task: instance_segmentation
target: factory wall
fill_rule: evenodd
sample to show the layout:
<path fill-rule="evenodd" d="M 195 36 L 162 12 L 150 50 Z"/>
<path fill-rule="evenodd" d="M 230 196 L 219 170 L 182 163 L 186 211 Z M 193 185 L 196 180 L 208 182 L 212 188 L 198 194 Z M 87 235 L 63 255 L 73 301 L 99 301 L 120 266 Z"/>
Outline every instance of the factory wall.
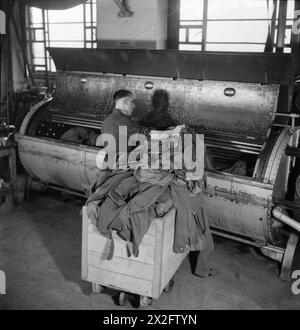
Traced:
<path fill-rule="evenodd" d="M 11 90 L 16 91 L 26 85 L 26 78 L 24 78 L 24 65 L 21 46 L 17 37 L 15 29 L 11 19 L 9 19 L 6 34 L 1 37 L 1 49 L 2 47 L 1 56 L 1 91 L 2 111 L 6 108 L 7 100 L 12 103 L 11 96 Z M 13 9 L 13 14 L 18 24 L 19 8 L 16 4 Z M 8 20 L 8 8 L 2 8 L 6 15 L 6 20 Z M 21 36 L 20 24 L 18 27 L 18 32 Z"/>
<path fill-rule="evenodd" d="M 124 17 L 119 16 L 120 9 L 113 0 L 98 0 L 98 6 L 97 19 L 98 23 L 97 32 L 98 47 L 109 48 L 140 48 L 161 49 L 165 49 L 167 44 L 167 28 L 168 6 L 168 0 L 131 0 L 129 3 L 130 9 L 133 13 L 132 16 Z"/>

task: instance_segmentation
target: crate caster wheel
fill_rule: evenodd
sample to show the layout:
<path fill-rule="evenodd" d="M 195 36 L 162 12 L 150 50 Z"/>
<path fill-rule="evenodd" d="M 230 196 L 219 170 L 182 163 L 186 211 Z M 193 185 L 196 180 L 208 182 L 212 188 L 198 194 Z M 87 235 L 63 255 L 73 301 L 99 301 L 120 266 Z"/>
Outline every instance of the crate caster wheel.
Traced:
<path fill-rule="evenodd" d="M 175 283 L 173 279 L 171 279 L 164 289 L 163 291 L 166 293 L 170 293 L 172 290 Z"/>
<path fill-rule="evenodd" d="M 103 291 L 103 287 L 100 285 L 96 283 L 92 283 L 92 292 L 95 294 L 99 294 Z"/>
<path fill-rule="evenodd" d="M 127 299 L 126 294 L 125 292 L 120 292 L 119 295 L 118 300 L 119 306 L 124 306 L 126 303 L 126 297 Z"/>
<path fill-rule="evenodd" d="M 151 305 L 152 303 L 152 299 L 146 296 L 140 296 L 140 307 L 147 307 Z"/>

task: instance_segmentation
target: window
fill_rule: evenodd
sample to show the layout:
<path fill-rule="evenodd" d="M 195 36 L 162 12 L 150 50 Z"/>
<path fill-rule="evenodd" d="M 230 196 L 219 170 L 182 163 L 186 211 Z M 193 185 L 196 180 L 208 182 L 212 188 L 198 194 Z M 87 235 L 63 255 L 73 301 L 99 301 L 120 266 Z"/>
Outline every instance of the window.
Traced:
<path fill-rule="evenodd" d="M 83 4 L 66 10 L 45 10 L 33 7 L 27 7 L 27 38 L 29 54 L 31 59 L 31 65 L 33 72 L 42 71 L 49 72 L 55 72 L 55 66 L 48 53 L 45 47 L 68 47 L 93 48 L 97 48 L 96 33 L 96 0 L 89 0 Z"/>
<path fill-rule="evenodd" d="M 275 52 L 278 28 L 279 14 L 279 0 L 225 0 L 181 0 L 179 42 L 179 49 L 184 50 L 230 51 L 235 51 L 264 52 L 266 48 L 267 41 L 271 51 Z M 287 0 L 287 17 L 285 31 L 285 37 L 284 52 L 291 52 L 291 31 L 294 13 L 294 0 Z"/>
<path fill-rule="evenodd" d="M 179 45 L 179 49 L 184 50 L 204 50 L 203 44 L 205 43 L 204 36 L 205 38 L 205 19 L 204 21 L 205 13 L 203 12 L 207 12 L 207 8 L 203 8 L 205 4 L 207 7 L 207 1 L 203 0 L 181 0 L 180 17 Z"/>

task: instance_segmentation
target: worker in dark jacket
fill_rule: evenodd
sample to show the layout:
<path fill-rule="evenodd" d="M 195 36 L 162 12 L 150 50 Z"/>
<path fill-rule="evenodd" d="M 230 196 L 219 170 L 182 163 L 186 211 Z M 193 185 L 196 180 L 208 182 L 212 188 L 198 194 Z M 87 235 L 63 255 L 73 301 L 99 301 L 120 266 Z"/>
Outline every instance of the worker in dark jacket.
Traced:
<path fill-rule="evenodd" d="M 139 123 L 132 120 L 132 114 L 135 107 L 135 99 L 133 93 L 127 90 L 119 90 L 113 94 L 114 109 L 113 112 L 105 119 L 102 125 L 102 134 L 111 134 L 116 139 L 116 144 L 118 150 L 119 142 L 126 138 L 127 142 L 131 135 L 138 133 L 146 135 L 150 132 L 148 129 L 138 124 Z M 124 136 L 120 128 L 122 126 L 127 128 L 127 136 Z M 130 146 L 127 151 L 129 152 L 135 148 L 135 146 Z"/>
<path fill-rule="evenodd" d="M 133 93 L 127 90 L 119 90 L 113 94 L 114 109 L 113 112 L 105 119 L 102 125 L 102 130 L 101 134 L 98 138 L 96 144 L 98 146 L 104 146 L 107 141 L 107 134 L 115 141 L 110 146 L 110 140 L 105 148 L 105 149 L 109 158 L 108 165 L 115 161 L 115 155 L 117 160 L 121 153 L 128 153 L 134 149 L 137 145 L 128 146 L 128 141 L 133 134 L 142 134 L 147 137 L 149 134 L 149 129 L 142 126 L 139 123 L 132 120 L 132 114 L 135 107 L 135 99 Z M 109 168 L 113 168 L 112 166 L 108 166 Z"/>
<path fill-rule="evenodd" d="M 114 107 L 113 112 L 103 121 L 101 134 L 98 138 L 96 144 L 98 146 L 104 146 L 108 156 L 108 163 L 111 164 L 116 160 L 118 160 L 120 155 L 125 153 L 129 153 L 137 146 L 135 145 L 128 146 L 128 141 L 133 134 L 144 134 L 146 139 L 149 135 L 149 129 L 140 125 L 139 123 L 132 120 L 132 114 L 135 107 L 135 101 L 133 93 L 125 89 L 121 89 L 114 93 L 113 97 Z M 114 166 L 108 165 L 107 168 L 115 168 Z M 108 142 L 107 136 L 111 137 Z M 115 141 L 111 141 L 112 138 Z"/>

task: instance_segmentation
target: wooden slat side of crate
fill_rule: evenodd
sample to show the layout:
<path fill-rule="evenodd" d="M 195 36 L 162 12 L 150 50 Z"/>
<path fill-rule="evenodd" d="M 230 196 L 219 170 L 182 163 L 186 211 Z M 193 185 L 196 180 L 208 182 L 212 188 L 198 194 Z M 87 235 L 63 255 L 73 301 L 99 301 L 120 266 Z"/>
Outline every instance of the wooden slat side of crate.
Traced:
<path fill-rule="evenodd" d="M 113 272 L 97 268 L 89 267 L 87 281 L 99 284 L 103 286 L 122 291 L 136 294 L 151 297 L 152 287 L 152 282 L 147 280 L 139 279 L 121 274 L 122 273 L 113 273 Z"/>
<path fill-rule="evenodd" d="M 147 232 L 147 235 L 150 236 L 155 236 L 155 226 L 150 226 Z M 89 232 L 92 232 L 99 233 L 99 232 L 95 225 L 89 222 Z"/>
<path fill-rule="evenodd" d="M 157 239 L 155 247 L 155 256 L 153 285 L 152 298 L 159 298 L 162 292 L 172 278 L 182 262 L 189 252 L 187 251 L 180 253 L 174 253 L 173 250 L 174 239 L 175 221 L 175 211 L 173 208 L 165 217 L 161 219 L 162 226 L 157 225 L 156 230 L 156 235 Z"/>
<path fill-rule="evenodd" d="M 159 298 L 159 297 L 163 290 L 161 282 L 162 259 L 163 235 L 165 234 L 165 228 L 166 222 L 170 221 L 172 218 L 172 214 L 173 210 L 167 214 L 164 218 L 162 218 L 158 221 L 156 221 L 155 233 L 156 243 L 155 241 L 154 262 L 154 268 L 152 286 L 152 290 L 151 297 L 156 299 Z"/>
<path fill-rule="evenodd" d="M 116 233 L 113 234 L 114 242 L 114 257 L 110 260 L 106 260 L 110 247 L 110 241 L 99 233 L 93 223 L 88 219 L 86 207 L 83 208 L 82 264 L 82 279 L 105 286 L 141 295 L 158 298 L 169 281 L 176 271 L 186 254 L 177 254 L 173 253 L 173 245 L 175 214 L 175 210 L 171 210 L 164 218 L 153 220 L 147 233 L 144 237 L 139 247 L 139 257 L 128 257 L 126 242 L 119 237 Z"/>
<path fill-rule="evenodd" d="M 85 205 L 82 209 L 82 244 L 81 263 L 81 277 L 82 279 L 87 281 L 88 279 L 88 238 L 89 226 L 89 222 L 87 214 L 87 208 Z"/>
<path fill-rule="evenodd" d="M 89 232 L 88 249 L 89 252 L 98 252 L 102 254 L 103 258 L 105 258 L 108 256 L 110 248 L 109 239 L 106 245 L 103 249 L 103 244 L 102 242 L 103 238 L 97 233 L 93 233 Z M 130 259 L 135 261 L 139 261 L 143 262 L 147 264 L 153 265 L 154 261 L 154 241 L 152 245 L 147 245 L 143 243 L 139 245 L 139 253 L 138 257 L 131 256 Z M 126 244 L 114 244 L 114 257 L 122 257 L 127 256 L 127 249 Z M 118 242 L 118 238 L 114 238 L 114 242 Z"/>
<path fill-rule="evenodd" d="M 162 258 L 161 281 L 162 289 L 165 288 L 185 258 L 189 253 L 189 251 L 185 251 L 181 253 L 174 253 L 173 250 L 174 239 L 175 221 L 175 211 L 171 221 L 167 222 L 164 229 L 166 234 L 163 237 L 162 249 L 162 253 L 161 258 Z"/>
<path fill-rule="evenodd" d="M 155 236 L 151 234 L 155 232 L 155 221 L 153 221 L 149 229 L 154 226 L 144 237 L 139 247 L 139 257 L 132 256 L 128 258 L 127 243 L 123 240 L 113 231 L 114 249 L 114 255 L 111 260 L 107 260 L 107 256 L 109 252 L 111 241 L 100 234 L 94 224 L 88 218 L 85 206 L 83 209 L 83 230 L 82 253 L 82 268 L 82 278 L 88 281 L 112 288 L 147 296 L 151 296 L 152 290 Z"/>

